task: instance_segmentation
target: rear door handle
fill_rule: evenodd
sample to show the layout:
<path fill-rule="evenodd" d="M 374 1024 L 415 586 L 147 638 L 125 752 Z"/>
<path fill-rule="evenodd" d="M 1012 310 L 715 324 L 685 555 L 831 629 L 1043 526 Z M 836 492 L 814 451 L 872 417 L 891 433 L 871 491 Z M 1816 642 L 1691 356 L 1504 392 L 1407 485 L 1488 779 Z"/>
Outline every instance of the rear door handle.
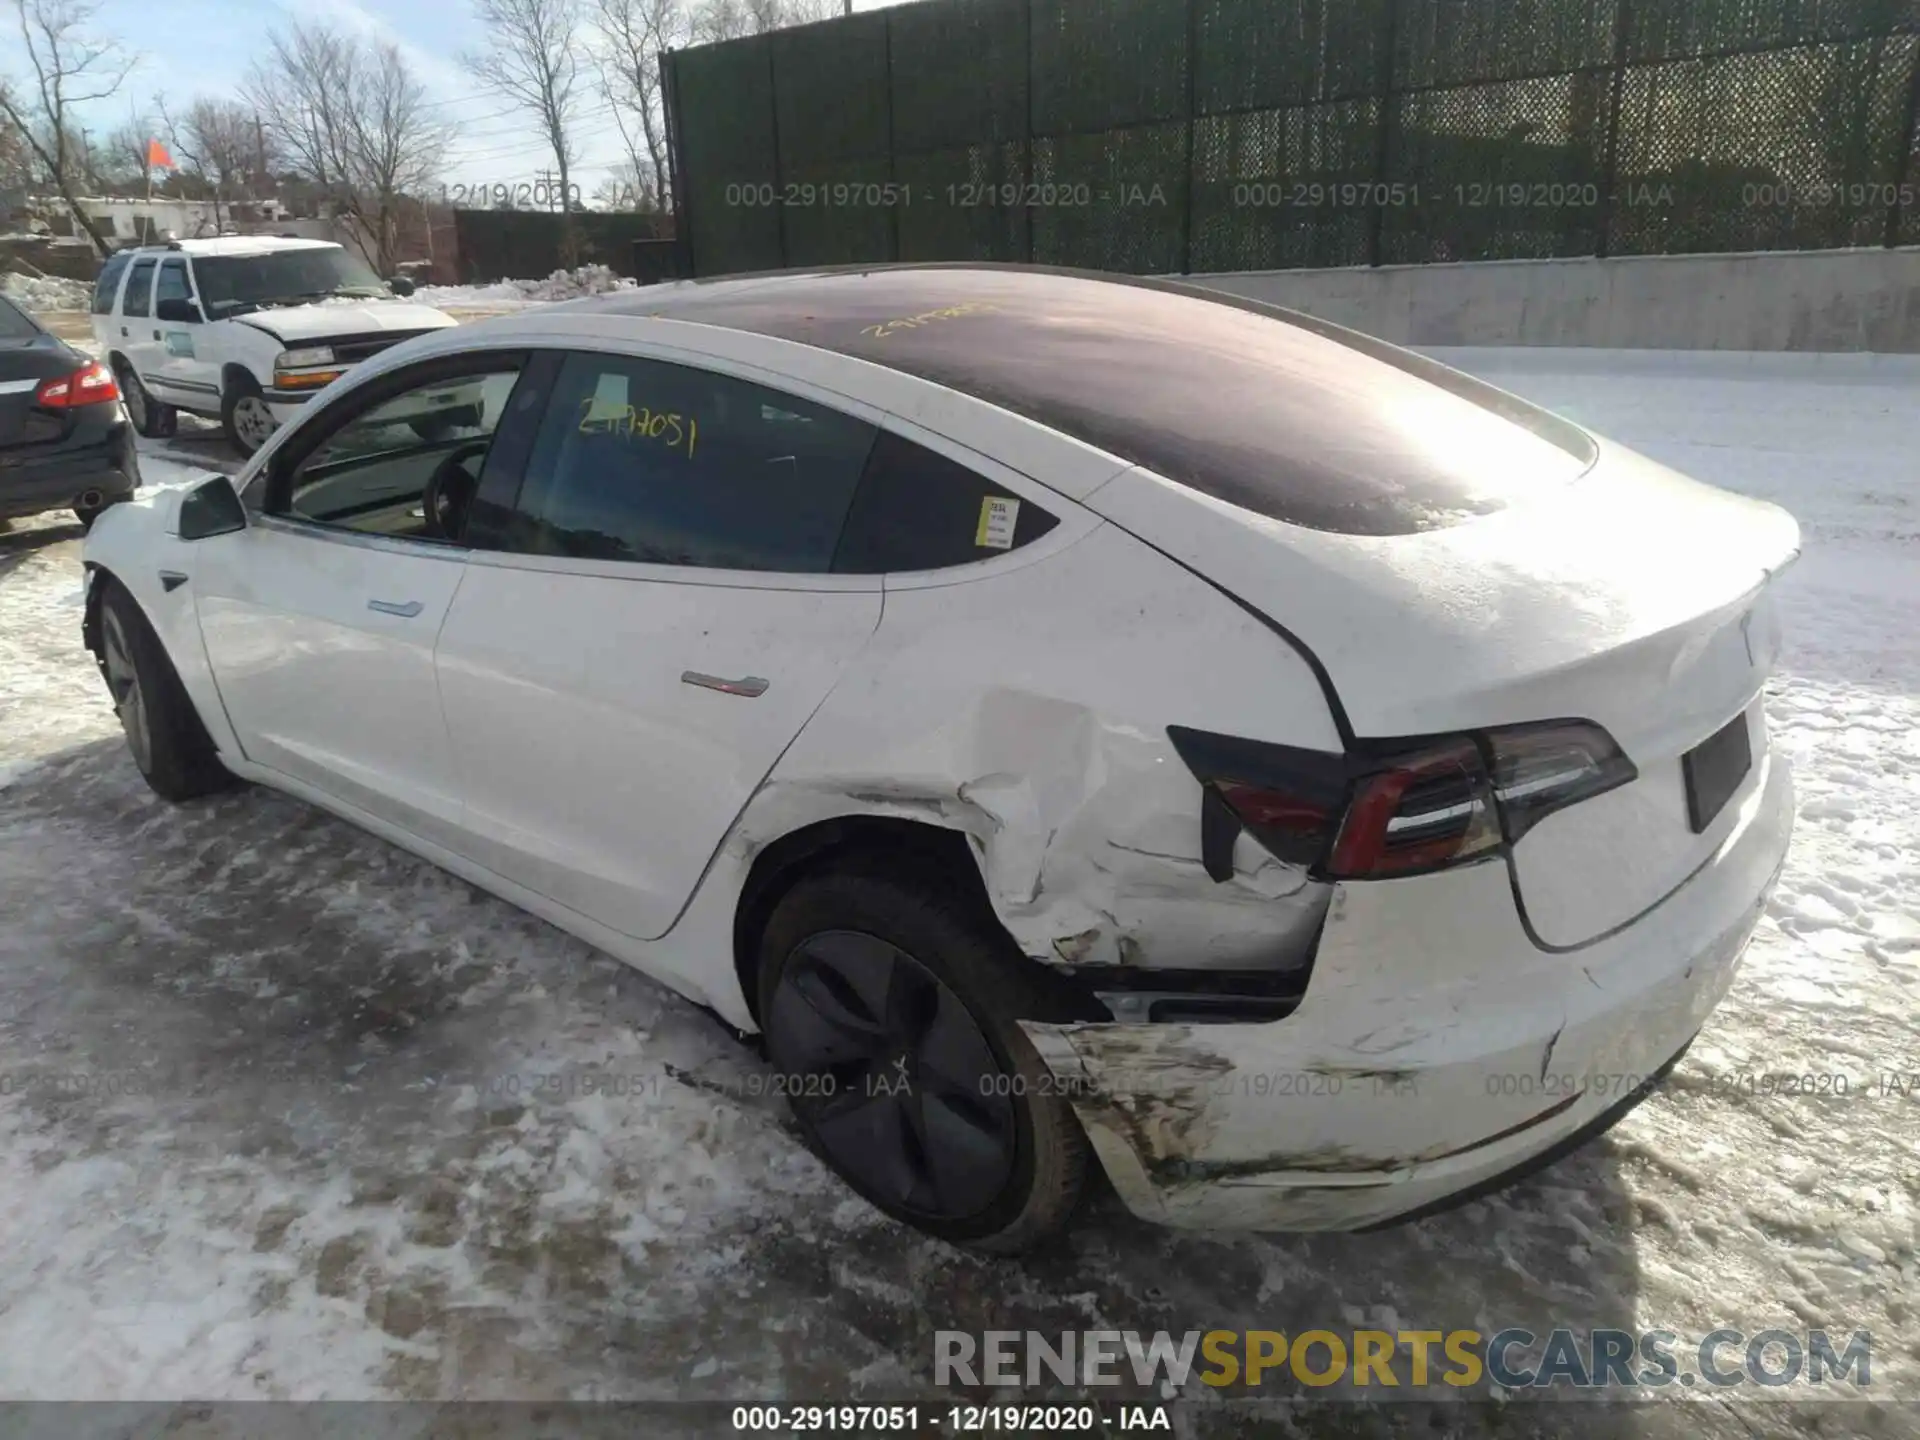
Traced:
<path fill-rule="evenodd" d="M 404 618 L 413 618 L 418 616 L 424 608 L 423 603 L 417 600 L 402 602 L 373 599 L 368 599 L 368 609 L 381 613 Z"/>
<path fill-rule="evenodd" d="M 684 671 L 681 677 L 683 683 L 748 698 L 756 698 L 765 693 L 770 683 L 765 678 L 749 676 L 736 680 L 732 680 L 691 671 Z"/>

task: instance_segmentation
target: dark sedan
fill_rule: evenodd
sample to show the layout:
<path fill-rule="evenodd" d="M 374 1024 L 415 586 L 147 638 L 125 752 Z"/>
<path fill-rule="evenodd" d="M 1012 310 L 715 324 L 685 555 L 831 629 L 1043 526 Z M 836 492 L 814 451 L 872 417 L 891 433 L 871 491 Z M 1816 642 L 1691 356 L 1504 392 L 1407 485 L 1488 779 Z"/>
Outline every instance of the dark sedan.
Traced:
<path fill-rule="evenodd" d="M 133 433 L 112 373 L 49 332 L 18 306 L 0 295 L 0 526 L 14 518 L 70 508 L 85 527 L 104 507 L 131 497 L 140 482 Z"/>

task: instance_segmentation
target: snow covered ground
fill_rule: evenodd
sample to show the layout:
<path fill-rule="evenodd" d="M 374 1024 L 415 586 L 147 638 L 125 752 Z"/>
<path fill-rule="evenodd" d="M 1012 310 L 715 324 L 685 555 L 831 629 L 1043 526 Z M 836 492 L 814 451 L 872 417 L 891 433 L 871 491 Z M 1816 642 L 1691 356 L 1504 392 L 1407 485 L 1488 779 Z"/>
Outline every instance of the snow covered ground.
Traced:
<path fill-rule="evenodd" d="M 51 517 L 0 537 L 0 1327 L 0 1397 L 849 1398 L 925 1393 L 935 1329 L 1477 1328 L 1870 1329 L 1876 1394 L 1920 1397 L 1920 1103 L 1880 1079 L 1920 1071 L 1920 373 L 1895 361 L 1482 351 L 1447 356 L 1702 478 L 1782 502 L 1801 518 L 1807 553 L 1786 584 L 1787 649 L 1767 709 L 1799 776 L 1800 820 L 1785 874 L 1732 993 L 1664 1091 L 1607 1138 L 1518 1188 L 1418 1225 L 1361 1237 L 1175 1235 L 1137 1223 L 1103 1200 L 1063 1251 L 1018 1265 L 979 1260 L 914 1236 L 847 1195 L 797 1142 L 779 1106 L 756 1093 L 760 1062 L 696 1010 L 627 969 L 446 875 L 288 799 L 255 790 L 180 809 L 151 797 L 132 767 L 80 638 L 76 531 Z M 1914 1411 L 1795 1403 L 1745 1410 L 1709 1403 L 1456 1410 L 1433 1425 L 1409 1409 L 1340 1407 L 1291 1433 L 1463 1430 L 1639 1435 L 1915 1433 Z M 1253 1434 L 1253 1421 L 1194 1384 L 1190 1433 Z M 1768 1096 L 1748 1077 L 1778 1072 L 1847 1076 L 1846 1095 Z M 155 459 L 155 479 L 191 473 Z"/>

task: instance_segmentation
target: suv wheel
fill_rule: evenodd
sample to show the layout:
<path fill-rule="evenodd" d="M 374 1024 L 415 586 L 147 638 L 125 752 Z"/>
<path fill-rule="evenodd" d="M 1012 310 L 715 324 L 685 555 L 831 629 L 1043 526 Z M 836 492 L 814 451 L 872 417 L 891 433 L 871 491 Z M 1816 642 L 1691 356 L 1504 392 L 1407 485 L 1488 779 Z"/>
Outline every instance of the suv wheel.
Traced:
<path fill-rule="evenodd" d="M 153 398 L 127 363 L 123 361 L 115 361 L 113 370 L 135 430 L 140 435 L 151 438 L 160 438 L 173 435 L 177 432 L 178 412 L 174 407 Z"/>
<path fill-rule="evenodd" d="M 257 383 L 248 376 L 239 378 L 229 384 L 222 398 L 221 419 L 228 438 L 243 455 L 252 455 L 272 434 L 278 425 Z"/>
<path fill-rule="evenodd" d="M 818 1153 L 852 1188 L 885 1212 L 942 1239 L 1002 1254 L 1029 1249 L 1063 1230 L 1078 1201 L 1087 1169 L 1087 1142 L 1060 1089 L 1017 1023 L 1049 1014 L 1047 1001 L 987 915 L 932 877 L 898 874 L 878 865 L 822 871 L 799 881 L 773 910 L 760 945 L 760 1009 L 768 1050 L 801 1128 Z"/>

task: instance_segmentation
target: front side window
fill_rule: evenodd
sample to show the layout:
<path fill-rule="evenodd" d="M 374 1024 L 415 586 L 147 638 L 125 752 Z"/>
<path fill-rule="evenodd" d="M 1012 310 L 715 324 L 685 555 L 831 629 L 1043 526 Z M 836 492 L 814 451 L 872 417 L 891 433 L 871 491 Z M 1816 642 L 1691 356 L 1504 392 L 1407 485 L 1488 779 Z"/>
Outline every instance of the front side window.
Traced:
<path fill-rule="evenodd" d="M 129 317 L 145 317 L 149 315 L 149 301 L 152 277 L 156 262 L 150 258 L 134 261 L 127 283 L 122 313 Z"/>
<path fill-rule="evenodd" d="M 181 302 L 189 301 L 191 297 L 184 260 L 168 259 L 161 264 L 154 293 L 155 310 L 157 314 L 161 303 L 169 300 Z"/>
<path fill-rule="evenodd" d="M 97 279 L 92 298 L 92 313 L 103 315 L 112 313 L 114 298 L 119 282 L 129 263 L 130 257 L 122 252 L 108 259 Z"/>
<path fill-rule="evenodd" d="M 459 540 L 496 429 L 506 409 L 520 370 L 517 358 L 495 369 L 427 380 L 382 399 L 331 432 L 296 464 L 284 490 L 286 514 L 314 523 L 363 533 L 446 542 Z"/>
<path fill-rule="evenodd" d="M 829 568 L 877 427 L 822 406 L 736 378 L 664 362 L 623 356 L 575 353 L 562 366 L 529 463 L 517 514 L 505 529 L 505 548 L 528 553 L 731 570 L 825 573 Z"/>

